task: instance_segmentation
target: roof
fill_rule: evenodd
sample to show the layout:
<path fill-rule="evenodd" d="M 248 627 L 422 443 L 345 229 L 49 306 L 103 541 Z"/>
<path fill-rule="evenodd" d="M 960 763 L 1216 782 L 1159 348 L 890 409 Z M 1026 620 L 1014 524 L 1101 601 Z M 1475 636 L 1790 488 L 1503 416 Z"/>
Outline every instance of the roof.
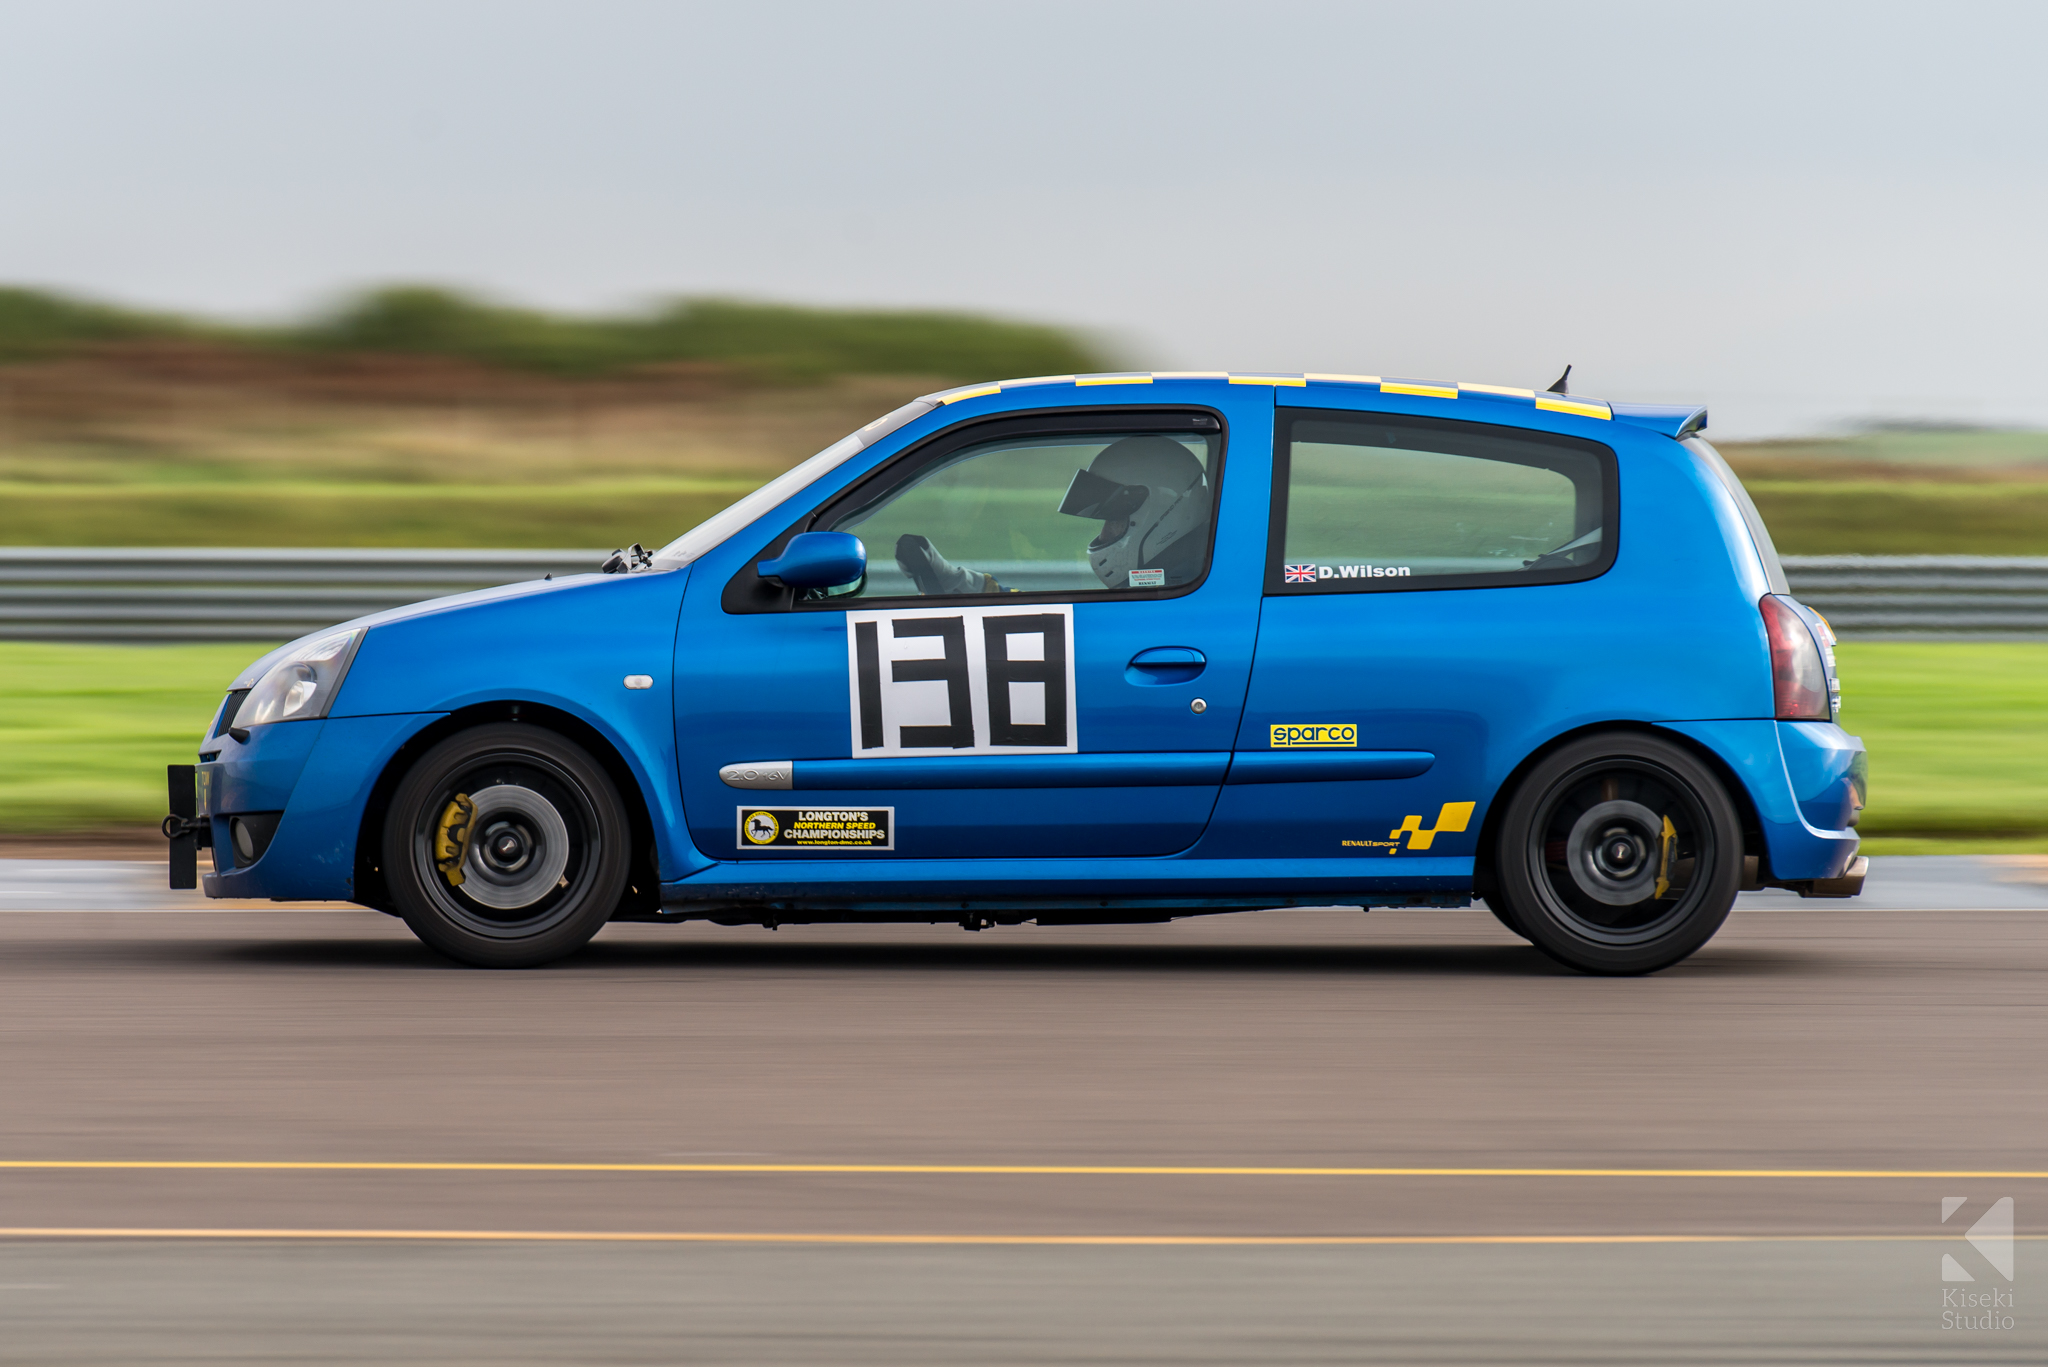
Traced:
<path fill-rule="evenodd" d="M 1224 381 L 1231 384 L 1292 388 L 1331 385 L 1395 395 L 1504 404 L 1601 420 L 1618 420 L 1680 439 L 1706 427 L 1707 409 L 1698 405 L 1613 404 L 1600 399 L 1505 386 L 1373 376 L 1318 373 L 1281 374 L 1210 371 L 1177 372 L 1133 372 L 1033 377 L 962 386 L 925 395 L 924 400 L 940 405 L 1016 390 L 1067 385 L 1079 388 L 1151 385 L 1156 382 L 1183 380 Z"/>

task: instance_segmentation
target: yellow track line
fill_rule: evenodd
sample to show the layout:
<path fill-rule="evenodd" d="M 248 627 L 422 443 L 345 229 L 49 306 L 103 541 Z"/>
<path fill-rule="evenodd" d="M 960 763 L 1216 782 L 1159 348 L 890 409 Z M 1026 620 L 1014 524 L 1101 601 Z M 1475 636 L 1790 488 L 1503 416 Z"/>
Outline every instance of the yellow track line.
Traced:
<path fill-rule="evenodd" d="M 1507 1235 L 1327 1235 L 1089 1235 L 698 1232 L 217 1228 L 0 1227 L 0 1239 L 322 1240 L 452 1241 L 894 1245 L 1191 1246 L 1647 1245 L 1651 1244 L 1883 1242 L 1954 1242 L 1954 1234 L 1721 1235 L 1717 1234 Z M 2015 1235 L 2024 1241 L 2048 1238 L 2043 1235 Z"/>
<path fill-rule="evenodd" d="M 480 1162 L 265 1160 L 120 1160 L 0 1159 L 0 1170 L 234 1171 L 817 1175 L 821 1174 L 1244 1177 L 1692 1178 L 1697 1179 L 2048 1180 L 2048 1170 L 1954 1170 L 1499 1167 L 1353 1167 L 989 1164 Z"/>

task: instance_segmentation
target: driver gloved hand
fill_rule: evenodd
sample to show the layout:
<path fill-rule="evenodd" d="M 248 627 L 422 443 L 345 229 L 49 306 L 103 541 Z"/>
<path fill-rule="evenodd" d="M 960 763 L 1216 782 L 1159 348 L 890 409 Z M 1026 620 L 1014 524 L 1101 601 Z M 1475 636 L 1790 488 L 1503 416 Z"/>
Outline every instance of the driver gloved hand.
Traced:
<path fill-rule="evenodd" d="M 903 534 L 896 543 L 895 556 L 898 565 L 924 596 L 984 593 L 987 575 L 954 565 L 941 556 L 926 537 L 916 534 Z"/>

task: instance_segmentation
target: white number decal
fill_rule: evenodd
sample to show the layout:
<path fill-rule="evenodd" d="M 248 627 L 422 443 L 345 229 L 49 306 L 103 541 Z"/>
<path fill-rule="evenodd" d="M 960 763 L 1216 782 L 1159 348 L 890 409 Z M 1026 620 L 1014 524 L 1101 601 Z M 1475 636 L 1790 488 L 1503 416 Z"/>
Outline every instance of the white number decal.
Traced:
<path fill-rule="evenodd" d="M 847 612 L 852 754 L 856 757 L 919 754 L 1070 753 L 1077 751 L 1072 606 L 1059 604 L 1029 607 Z"/>

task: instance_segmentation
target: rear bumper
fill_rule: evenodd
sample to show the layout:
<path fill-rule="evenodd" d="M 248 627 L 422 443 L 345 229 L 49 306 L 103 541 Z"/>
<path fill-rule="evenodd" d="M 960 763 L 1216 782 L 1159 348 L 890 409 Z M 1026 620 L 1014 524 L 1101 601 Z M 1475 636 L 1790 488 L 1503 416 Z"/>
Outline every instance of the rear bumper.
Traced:
<path fill-rule="evenodd" d="M 1861 889 L 1861 872 L 1855 869 L 1860 841 L 1853 827 L 1865 799 L 1867 761 L 1862 741 L 1832 723 L 1737 720 L 1661 723 L 1662 728 L 1689 737 L 1717 754 L 1743 785 L 1756 812 L 1763 837 L 1763 882 L 1788 887 L 1809 896 L 1854 897 Z"/>
<path fill-rule="evenodd" d="M 1804 897 L 1843 898 L 1858 896 L 1862 892 L 1869 865 L 1869 858 L 1859 854 L 1853 858 L 1844 874 L 1840 878 L 1808 880 L 1804 885 L 1796 885 L 1795 889 Z"/>

